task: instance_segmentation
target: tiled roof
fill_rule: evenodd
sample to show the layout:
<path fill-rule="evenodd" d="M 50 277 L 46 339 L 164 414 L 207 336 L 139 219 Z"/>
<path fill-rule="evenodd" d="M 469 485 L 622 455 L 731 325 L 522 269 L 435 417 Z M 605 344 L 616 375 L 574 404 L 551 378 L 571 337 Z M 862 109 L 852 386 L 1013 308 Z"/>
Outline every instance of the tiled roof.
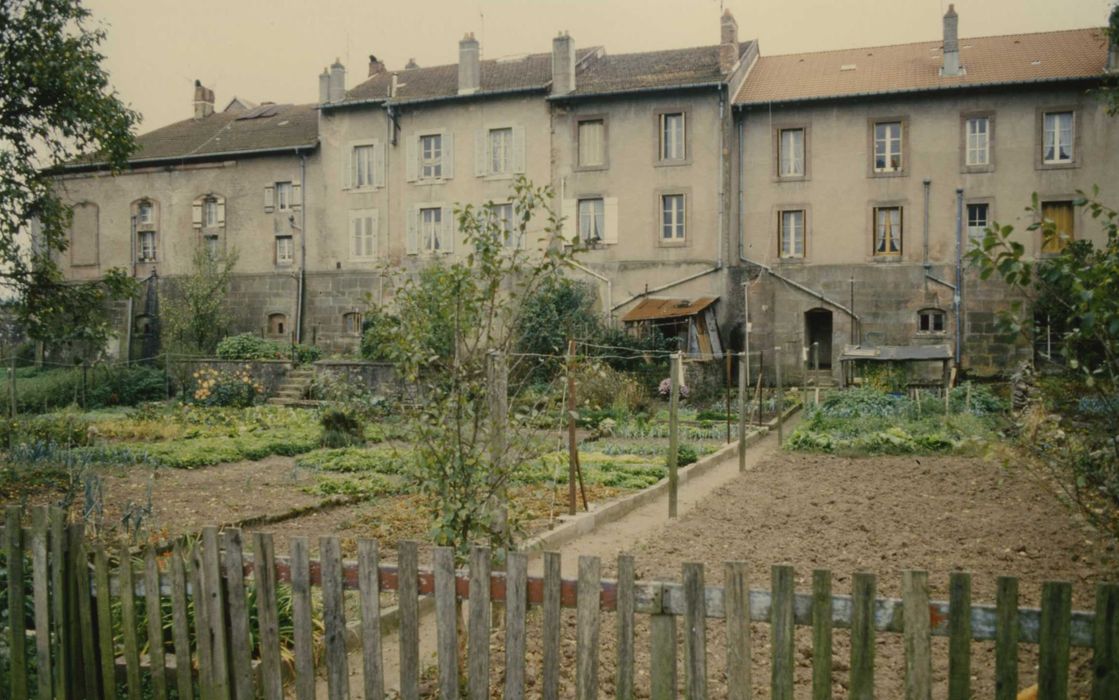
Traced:
<path fill-rule="evenodd" d="M 719 82 L 725 79 L 720 69 L 718 45 L 691 48 L 601 56 L 590 62 L 585 69 L 577 73 L 575 96 L 658 89 Z M 752 42 L 747 42 L 739 44 L 739 56 L 743 54 Z"/>
<path fill-rule="evenodd" d="M 206 157 L 249 151 L 291 148 L 316 144 L 317 138 L 317 105 L 268 105 L 262 113 L 269 115 L 256 118 L 245 117 L 263 109 L 258 108 L 249 112 L 217 112 L 200 119 L 183 120 L 141 135 L 137 137 L 138 151 L 130 158 L 132 162 L 153 160 Z"/>
<path fill-rule="evenodd" d="M 551 53 L 539 53 L 505 59 L 490 59 L 480 61 L 480 89 L 474 95 L 546 88 L 551 82 Z M 415 68 L 396 71 L 397 83 L 394 101 L 401 102 L 458 96 L 458 64 L 449 64 L 440 66 Z M 394 71 L 382 71 L 348 91 L 343 104 L 361 101 L 388 100 Z M 581 60 L 595 48 L 577 50 L 576 61 Z"/>
<path fill-rule="evenodd" d="M 960 39 L 960 61 L 967 73 L 957 77 L 940 77 L 939 72 L 943 58 L 941 41 L 763 57 L 758 60 L 737 96 L 736 103 L 744 105 L 967 87 L 1091 78 L 1102 75 L 1107 59 L 1107 40 L 1099 29 L 1088 28 L 1052 32 Z"/>

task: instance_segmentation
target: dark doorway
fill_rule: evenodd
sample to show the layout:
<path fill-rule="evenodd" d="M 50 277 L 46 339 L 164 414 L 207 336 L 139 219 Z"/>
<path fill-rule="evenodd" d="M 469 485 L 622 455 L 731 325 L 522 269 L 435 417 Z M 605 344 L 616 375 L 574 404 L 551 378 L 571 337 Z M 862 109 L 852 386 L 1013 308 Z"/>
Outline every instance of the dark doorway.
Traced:
<path fill-rule="evenodd" d="M 820 308 L 808 310 L 805 314 L 805 330 L 806 346 L 808 350 L 808 362 L 810 367 L 813 360 L 812 353 L 812 343 L 818 343 L 818 360 L 820 369 L 832 369 L 832 350 L 833 316 L 832 311 Z"/>

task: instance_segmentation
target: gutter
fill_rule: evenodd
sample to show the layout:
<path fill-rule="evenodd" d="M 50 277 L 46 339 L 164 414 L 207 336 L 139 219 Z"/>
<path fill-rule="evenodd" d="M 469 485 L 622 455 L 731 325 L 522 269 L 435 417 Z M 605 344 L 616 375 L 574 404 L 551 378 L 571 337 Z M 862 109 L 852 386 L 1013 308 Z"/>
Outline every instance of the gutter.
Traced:
<path fill-rule="evenodd" d="M 626 300 L 612 307 L 611 312 L 621 308 L 636 300 L 647 297 L 651 294 L 663 291 L 718 271 L 723 268 L 720 264 L 699 272 L 689 275 L 685 277 L 656 287 L 647 289 L 641 293 L 632 296 Z"/>
<path fill-rule="evenodd" d="M 370 105 L 383 105 L 400 107 L 420 104 L 439 103 L 451 101 L 467 101 L 474 99 L 514 95 L 547 91 L 547 85 L 536 85 L 534 86 L 493 91 L 479 92 L 463 95 L 459 94 L 405 99 L 376 98 L 349 102 L 326 103 L 319 106 L 320 110 L 331 110 Z"/>
<path fill-rule="evenodd" d="M 128 166 L 133 166 L 137 164 L 151 164 L 166 163 L 172 165 L 188 161 L 220 159 L 236 156 L 255 155 L 285 153 L 292 149 L 297 153 L 308 150 L 315 150 L 319 145 L 318 139 L 313 143 L 289 146 L 199 154 L 188 154 L 180 156 L 128 160 Z M 107 169 L 109 165 L 106 161 L 86 164 L 64 164 L 57 167 L 63 170 L 73 170 L 78 171 Z M 54 174 L 48 170 L 48 174 Z"/>
<path fill-rule="evenodd" d="M 563 95 L 550 95 L 544 99 L 550 102 L 576 101 L 582 99 L 599 99 L 626 95 L 648 93 L 659 93 L 683 90 L 720 89 L 726 84 L 721 81 L 711 82 L 692 83 L 667 86 L 632 88 L 620 90 L 610 90 L 592 93 L 571 93 Z"/>

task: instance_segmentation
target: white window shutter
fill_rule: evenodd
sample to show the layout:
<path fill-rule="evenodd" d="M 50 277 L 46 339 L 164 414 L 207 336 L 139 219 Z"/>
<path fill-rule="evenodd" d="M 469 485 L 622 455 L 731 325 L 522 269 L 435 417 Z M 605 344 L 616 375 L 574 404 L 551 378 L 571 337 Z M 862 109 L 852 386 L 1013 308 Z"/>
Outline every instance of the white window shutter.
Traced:
<path fill-rule="evenodd" d="M 272 212 L 275 206 L 275 186 L 267 186 L 264 190 L 264 207 L 266 212 Z"/>
<path fill-rule="evenodd" d="M 371 258 L 376 257 L 379 246 L 379 210 L 372 210 L 369 215 L 366 221 L 368 226 L 366 242 L 366 254 Z"/>
<path fill-rule="evenodd" d="M 356 258 L 360 257 L 362 248 L 361 244 L 362 230 L 362 222 L 361 217 L 351 214 L 350 219 L 351 251 L 351 257 Z"/>
<path fill-rule="evenodd" d="M 474 173 L 476 177 L 485 177 L 488 173 L 488 131 L 484 129 L 476 129 L 474 136 Z"/>
<path fill-rule="evenodd" d="M 354 149 L 351 144 L 347 144 L 344 148 L 341 160 L 342 162 L 342 185 L 343 189 L 349 189 L 354 186 L 356 165 Z"/>
<path fill-rule="evenodd" d="M 225 202 L 224 198 L 219 198 L 216 203 L 217 213 L 217 224 L 220 228 L 225 226 Z"/>
<path fill-rule="evenodd" d="M 410 255 L 416 255 L 419 251 L 419 247 L 417 225 L 417 209 L 411 206 L 406 212 L 406 253 Z"/>
<path fill-rule="evenodd" d="M 419 156 L 418 145 L 418 137 L 410 137 L 406 139 L 406 181 L 413 182 L 418 179 L 418 160 Z"/>
<path fill-rule="evenodd" d="M 441 216 L 442 218 L 441 224 L 442 228 L 441 235 L 442 250 L 446 253 L 453 253 L 455 246 L 455 239 L 457 227 L 455 226 L 454 211 L 452 207 L 443 207 Z"/>
<path fill-rule="evenodd" d="M 380 142 L 376 142 L 373 147 L 374 162 L 373 165 L 373 176 L 374 180 L 373 185 L 376 187 L 385 187 L 385 171 L 385 144 Z"/>
<path fill-rule="evenodd" d="M 562 205 L 563 227 L 562 225 L 563 236 L 568 242 L 578 237 L 579 228 L 577 200 L 573 198 L 569 199 L 564 199 Z"/>
<path fill-rule="evenodd" d="M 201 201 L 196 200 L 192 206 L 192 224 L 194 228 L 202 228 L 202 209 L 203 205 Z"/>
<path fill-rule="evenodd" d="M 618 201 L 616 197 L 608 197 L 603 199 L 604 221 L 604 231 L 603 242 L 607 244 L 614 244 L 618 243 Z"/>
<path fill-rule="evenodd" d="M 297 182 L 294 182 L 291 189 L 292 195 L 291 207 L 296 208 L 302 206 L 302 192 L 301 183 Z"/>
<path fill-rule="evenodd" d="M 520 174 L 526 172 L 526 135 L 524 126 L 515 126 L 512 130 L 513 141 L 512 156 L 512 169 L 514 173 Z"/>
<path fill-rule="evenodd" d="M 454 137 L 453 133 L 447 132 L 443 136 L 442 175 L 443 179 L 452 179 L 454 176 Z"/>

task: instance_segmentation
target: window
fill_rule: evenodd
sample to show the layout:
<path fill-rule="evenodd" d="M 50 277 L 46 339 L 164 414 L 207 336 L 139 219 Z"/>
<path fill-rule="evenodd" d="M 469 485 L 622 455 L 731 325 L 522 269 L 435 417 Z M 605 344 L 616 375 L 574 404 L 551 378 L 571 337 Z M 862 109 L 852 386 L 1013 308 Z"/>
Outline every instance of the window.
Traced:
<path fill-rule="evenodd" d="M 1061 163 L 1072 163 L 1074 156 L 1074 140 L 1073 111 L 1065 111 L 1061 112 L 1048 112 L 1043 115 L 1043 141 L 1042 152 L 1043 162 L 1048 164 Z"/>
<path fill-rule="evenodd" d="M 1069 201 L 1042 202 L 1042 216 L 1045 221 L 1052 222 L 1052 236 L 1047 233 L 1048 226 L 1042 226 L 1042 254 L 1059 254 L 1074 238 L 1074 211 L 1073 202 Z"/>
<path fill-rule="evenodd" d="M 600 119 L 584 120 L 578 123 L 578 166 L 583 167 L 596 167 L 605 165 L 605 121 Z"/>
<path fill-rule="evenodd" d="M 277 335 L 281 336 L 285 334 L 286 330 L 286 315 L 282 313 L 273 313 L 268 315 L 268 327 L 270 335 Z"/>
<path fill-rule="evenodd" d="M 374 172 L 374 159 L 375 145 L 362 145 L 353 147 L 352 156 L 352 184 L 353 188 L 371 187 L 375 185 Z"/>
<path fill-rule="evenodd" d="M 969 240 L 974 241 L 982 240 L 985 236 L 986 229 L 989 224 L 989 205 L 986 203 L 973 203 L 967 205 L 967 227 Z"/>
<path fill-rule="evenodd" d="M 362 315 L 358 312 L 349 312 L 344 314 L 343 315 L 343 333 L 350 335 L 357 335 L 361 333 L 362 319 Z"/>
<path fill-rule="evenodd" d="M 294 256 L 294 251 L 293 240 L 291 236 L 277 236 L 275 239 L 275 261 L 277 265 L 289 265 L 293 262 Z"/>
<path fill-rule="evenodd" d="M 780 129 L 779 156 L 779 177 L 804 177 L 805 171 L 804 128 Z"/>
<path fill-rule="evenodd" d="M 662 241 L 683 241 L 685 237 L 685 196 L 681 194 L 670 194 L 661 196 L 662 208 L 662 214 L 661 218 L 662 226 Z"/>
<path fill-rule="evenodd" d="M 156 233 L 153 231 L 142 231 L 139 233 L 138 262 L 155 262 L 157 258 L 156 239 Z"/>
<path fill-rule="evenodd" d="M 220 254 L 220 238 L 216 235 L 206 235 L 203 239 L 204 250 L 210 258 L 217 258 Z"/>
<path fill-rule="evenodd" d="M 293 202 L 292 195 L 292 182 L 277 182 L 275 186 L 276 208 L 280 211 L 290 210 Z"/>
<path fill-rule="evenodd" d="M 420 208 L 419 213 L 419 231 L 422 250 L 426 252 L 440 252 L 444 247 L 444 243 L 441 239 L 442 229 L 442 208 Z"/>
<path fill-rule="evenodd" d="M 936 309 L 926 309 L 920 311 L 918 315 L 918 332 L 922 333 L 937 334 L 944 333 L 946 326 L 945 322 L 946 316 L 943 311 Z"/>
<path fill-rule="evenodd" d="M 686 157 L 685 130 L 685 114 L 681 112 L 674 113 L 664 113 L 660 115 L 659 159 L 663 161 L 684 161 Z"/>
<path fill-rule="evenodd" d="M 203 201 L 203 225 L 206 227 L 214 227 L 219 225 L 218 208 L 218 203 L 216 199 L 212 198 L 208 198 Z"/>
<path fill-rule="evenodd" d="M 367 260 L 375 258 L 377 243 L 377 225 L 378 217 L 376 211 L 351 212 L 351 258 L 357 260 Z"/>
<path fill-rule="evenodd" d="M 605 230 L 604 200 L 600 198 L 591 198 L 589 199 L 579 199 L 578 204 L 579 236 L 581 241 L 592 242 L 603 241 Z"/>
<path fill-rule="evenodd" d="M 144 201 L 138 205 L 138 223 L 143 224 L 150 224 L 154 223 L 154 208 L 151 202 Z"/>
<path fill-rule="evenodd" d="M 789 210 L 780 212 L 779 233 L 780 257 L 785 258 L 804 258 L 804 232 L 805 214 L 804 210 Z"/>
<path fill-rule="evenodd" d="M 988 117 L 978 117 L 968 118 L 965 123 L 966 152 L 965 159 L 965 164 L 970 167 L 985 166 L 990 165 L 990 121 Z"/>
<path fill-rule="evenodd" d="M 420 137 L 420 164 L 421 168 L 420 179 L 438 179 L 442 177 L 442 134 L 431 134 Z"/>
<path fill-rule="evenodd" d="M 488 134 L 490 162 L 489 174 L 509 174 L 512 170 L 513 128 L 490 129 Z"/>
<path fill-rule="evenodd" d="M 493 223 L 497 226 L 501 233 L 502 246 L 509 248 L 521 247 L 522 243 L 514 221 L 513 205 L 511 203 L 495 204 L 492 209 Z"/>
<path fill-rule="evenodd" d="M 892 206 L 894 207 L 874 207 L 874 242 L 873 255 L 878 256 L 900 256 L 902 249 L 902 207 Z"/>
<path fill-rule="evenodd" d="M 879 173 L 893 173 L 902 171 L 902 122 L 880 122 L 874 124 L 874 172 Z"/>

